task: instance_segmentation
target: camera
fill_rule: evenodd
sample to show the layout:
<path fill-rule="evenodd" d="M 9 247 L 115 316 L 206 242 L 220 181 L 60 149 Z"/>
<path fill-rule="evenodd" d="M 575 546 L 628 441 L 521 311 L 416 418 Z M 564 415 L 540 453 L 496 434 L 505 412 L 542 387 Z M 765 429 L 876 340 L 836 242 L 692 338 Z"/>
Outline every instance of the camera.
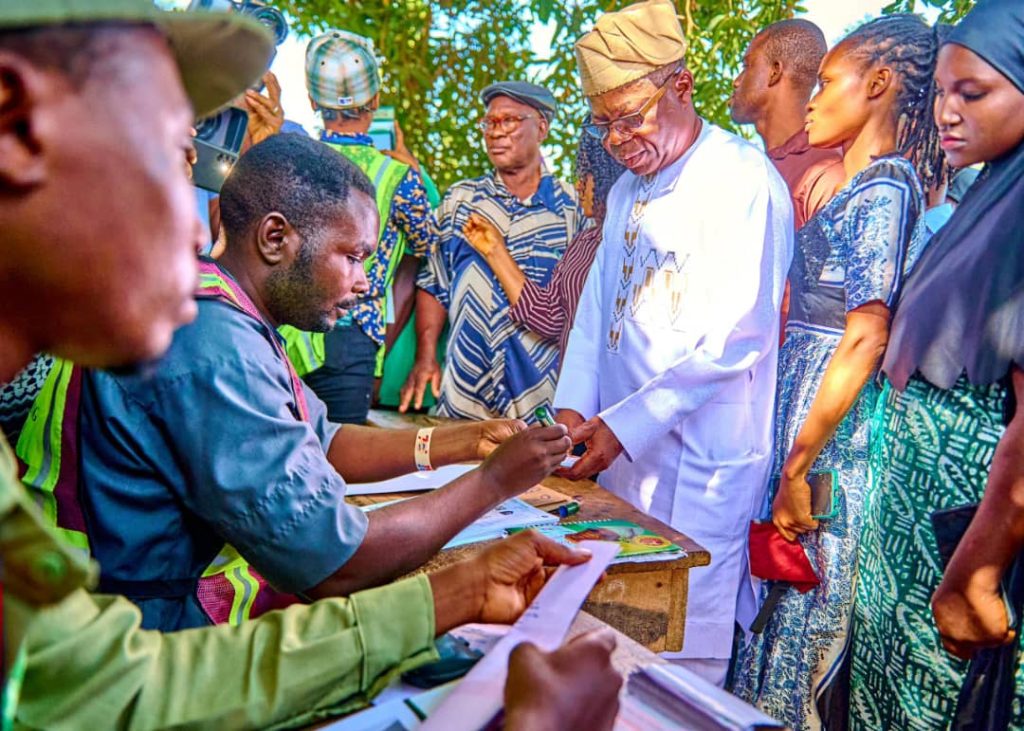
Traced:
<path fill-rule="evenodd" d="M 215 193 L 219 192 L 227 175 L 237 160 L 244 140 L 248 119 L 246 111 L 235 107 L 230 107 L 218 114 L 196 121 L 197 134 L 194 141 L 197 156 L 193 171 L 193 181 L 196 186 Z M 273 36 L 276 46 L 281 44 L 287 37 L 289 29 L 285 16 L 276 8 L 256 0 L 192 0 L 188 10 L 223 12 L 238 12 L 249 15 L 267 27 Z M 262 91 L 262 82 L 253 88 L 258 91 Z"/>
<path fill-rule="evenodd" d="M 219 192 L 227 175 L 237 160 L 243 143 L 248 122 L 247 112 L 235 107 L 231 107 L 218 114 L 198 121 L 194 143 L 196 150 L 196 161 L 192 170 L 193 183 L 197 186 L 215 193 Z"/>
<path fill-rule="evenodd" d="M 192 0 L 188 8 L 191 11 L 238 12 L 249 15 L 267 27 L 274 37 L 275 46 L 279 46 L 287 38 L 289 27 L 286 19 L 281 11 L 259 0 Z"/>

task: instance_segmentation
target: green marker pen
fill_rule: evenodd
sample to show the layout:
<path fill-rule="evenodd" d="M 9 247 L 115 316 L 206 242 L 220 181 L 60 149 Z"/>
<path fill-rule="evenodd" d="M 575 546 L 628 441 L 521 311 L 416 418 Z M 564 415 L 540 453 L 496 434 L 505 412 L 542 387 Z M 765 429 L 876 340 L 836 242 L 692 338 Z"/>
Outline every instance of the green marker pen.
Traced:
<path fill-rule="evenodd" d="M 581 505 L 576 501 L 572 501 L 549 511 L 552 514 L 556 515 L 561 518 L 564 518 L 572 516 L 578 513 Z"/>
<path fill-rule="evenodd" d="M 540 406 L 535 409 L 534 414 L 538 421 L 544 426 L 552 426 L 556 423 L 549 410 L 546 406 Z"/>

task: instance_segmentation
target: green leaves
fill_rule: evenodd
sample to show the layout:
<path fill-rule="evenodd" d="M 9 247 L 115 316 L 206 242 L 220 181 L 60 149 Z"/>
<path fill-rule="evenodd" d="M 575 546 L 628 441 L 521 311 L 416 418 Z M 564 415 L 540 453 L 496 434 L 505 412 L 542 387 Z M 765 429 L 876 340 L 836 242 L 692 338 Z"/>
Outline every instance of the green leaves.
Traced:
<path fill-rule="evenodd" d="M 630 0 L 344 0 L 282 0 L 277 4 L 289 13 L 298 32 L 313 34 L 334 26 L 372 37 L 384 61 L 384 103 L 394 105 L 408 143 L 444 191 L 453 182 L 482 174 L 490 167 L 474 122 L 483 114 L 478 92 L 495 80 L 521 78 L 546 85 L 562 105 L 545 146 L 550 166 L 567 178 L 571 173 L 580 121 L 588 109 L 579 89 L 573 45 L 603 12 L 627 6 Z M 803 10 L 800 0 L 675 0 L 690 44 L 687 60 L 695 79 L 695 103 L 702 114 L 714 123 L 733 130 L 726 105 L 747 44 L 760 28 Z M 941 11 L 940 18 L 947 23 L 963 16 L 973 4 L 973 0 L 918 0 Z M 531 48 L 531 33 L 537 25 L 555 24 L 551 50 Z M 894 0 L 885 12 L 906 11 L 915 0 Z"/>
<path fill-rule="evenodd" d="M 887 14 L 909 12 L 919 12 L 927 8 L 939 10 L 938 21 L 946 23 L 954 23 L 964 16 L 974 5 L 975 0 L 917 0 L 916 5 L 914 0 L 894 0 L 883 8 L 883 13 Z"/>

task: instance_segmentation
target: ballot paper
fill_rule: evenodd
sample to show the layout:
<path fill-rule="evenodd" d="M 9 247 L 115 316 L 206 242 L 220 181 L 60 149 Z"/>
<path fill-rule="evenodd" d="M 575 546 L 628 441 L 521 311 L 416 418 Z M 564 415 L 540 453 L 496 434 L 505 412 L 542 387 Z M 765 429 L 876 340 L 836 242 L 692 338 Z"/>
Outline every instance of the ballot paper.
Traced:
<path fill-rule="evenodd" d="M 585 540 L 579 545 L 594 554 L 588 562 L 575 566 L 562 566 L 555 572 L 535 599 L 508 633 L 460 682 L 420 727 L 424 731 L 458 731 L 462 729 L 474 731 L 487 725 L 501 709 L 510 653 L 519 644 L 530 641 L 545 651 L 552 651 L 562 643 L 576 615 L 589 593 L 618 551 L 617 544 Z"/>
<path fill-rule="evenodd" d="M 384 481 L 369 483 L 351 483 L 347 485 L 347 495 L 367 495 L 411 491 L 426 491 L 441 487 L 476 468 L 479 463 L 449 465 L 433 470 L 414 472 Z"/>

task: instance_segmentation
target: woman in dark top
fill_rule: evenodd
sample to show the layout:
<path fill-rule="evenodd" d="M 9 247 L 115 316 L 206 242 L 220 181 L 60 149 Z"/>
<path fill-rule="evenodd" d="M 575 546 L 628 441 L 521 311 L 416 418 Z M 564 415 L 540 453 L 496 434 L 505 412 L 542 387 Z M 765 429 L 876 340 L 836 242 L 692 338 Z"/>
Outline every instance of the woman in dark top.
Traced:
<path fill-rule="evenodd" d="M 1014 405 L 1024 399 L 1024 150 L 1024 4 L 1017 0 L 982 0 L 951 34 L 940 52 L 936 74 L 935 118 L 949 163 L 956 168 L 986 162 L 986 168 L 944 228 L 932 239 L 907 282 L 893 324 L 883 370 L 887 378 L 873 422 L 871 468 L 859 555 L 852 656 L 851 725 L 856 728 L 948 729 L 964 679 L 966 664 L 946 652 L 966 659 L 977 649 L 1014 641 L 998 588 L 1000 578 L 1024 544 L 1024 415 Z M 943 577 L 930 517 L 935 511 L 980 501 L 981 505 Z M 1014 729 L 1024 726 L 1024 672 L 1018 666 Z"/>

